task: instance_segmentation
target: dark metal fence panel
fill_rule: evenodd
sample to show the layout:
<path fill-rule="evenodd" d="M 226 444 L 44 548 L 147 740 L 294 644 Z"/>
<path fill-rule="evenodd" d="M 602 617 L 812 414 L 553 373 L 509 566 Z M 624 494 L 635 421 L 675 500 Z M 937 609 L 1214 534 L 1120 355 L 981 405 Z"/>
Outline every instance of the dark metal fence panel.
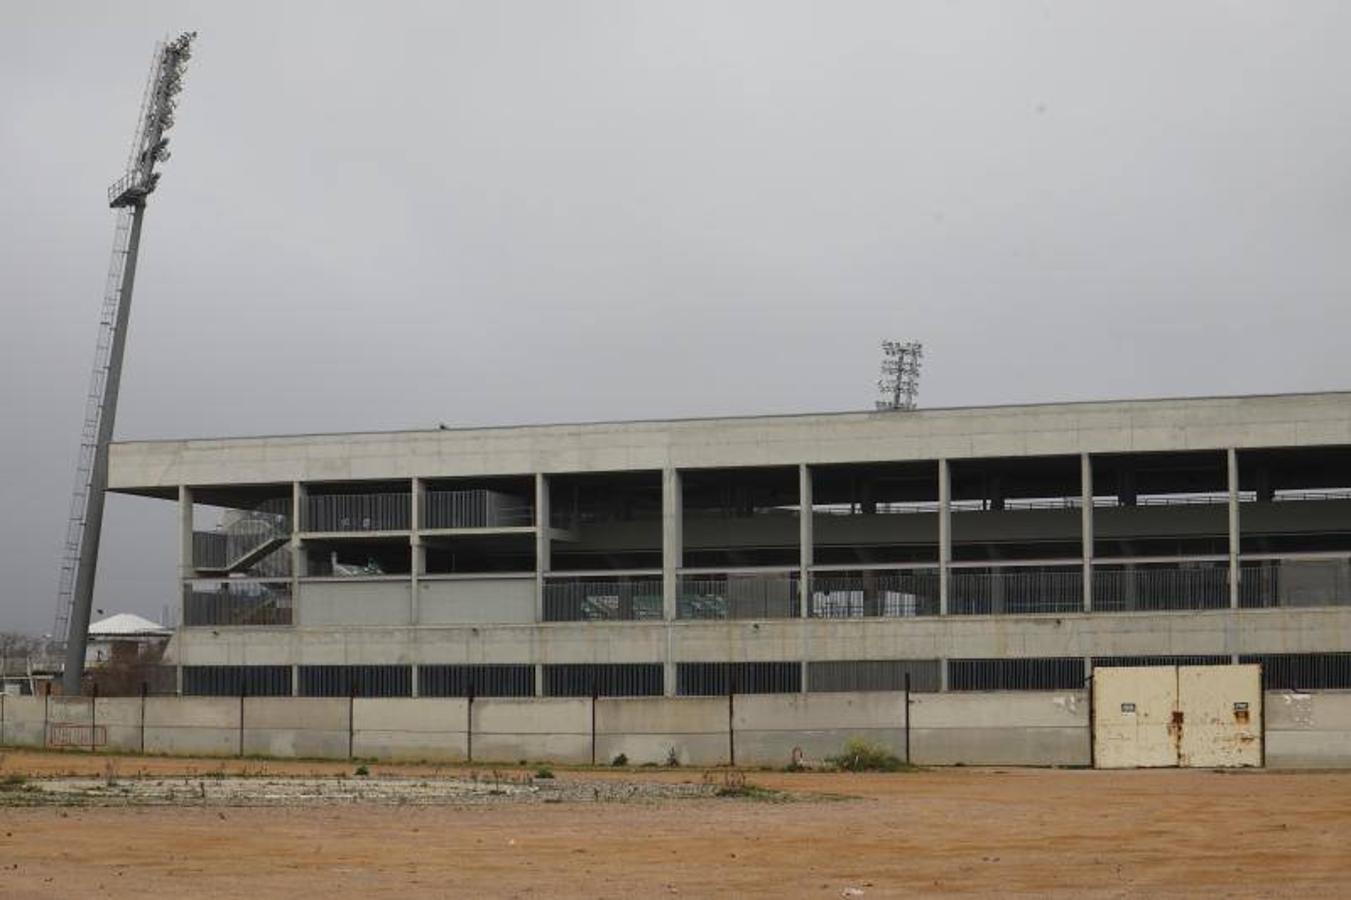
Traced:
<path fill-rule="evenodd" d="M 857 661 L 809 661 L 807 673 L 809 692 L 897 691 L 906 689 L 906 676 L 910 675 L 910 687 L 913 692 L 938 692 L 941 687 L 941 660 L 869 660 Z"/>
<path fill-rule="evenodd" d="M 1311 560 L 1273 560 L 1246 562 L 1241 566 L 1240 589 L 1240 606 L 1247 608 L 1343 606 L 1351 604 L 1351 559 L 1315 559 Z"/>
<path fill-rule="evenodd" d="M 1083 610 L 1083 576 L 1082 567 L 1052 569 L 997 569 L 976 572 L 956 570 L 949 573 L 949 613 L 956 615 L 977 615 L 1067 613 Z"/>
<path fill-rule="evenodd" d="M 290 696 L 292 692 L 292 671 L 289 665 L 265 665 L 261 666 L 183 666 L 182 694 L 193 696 L 237 696 L 246 695 L 252 697 Z"/>
<path fill-rule="evenodd" d="M 421 500 L 422 527 L 432 529 L 510 527 L 528 527 L 534 524 L 533 504 L 530 500 L 487 489 L 474 489 L 457 491 L 426 491 Z"/>
<path fill-rule="evenodd" d="M 1135 567 L 1094 565 L 1092 585 L 1092 608 L 1098 612 L 1221 609 L 1229 606 L 1229 577 L 1227 564 L 1216 563 L 1184 567 L 1143 565 Z"/>
<path fill-rule="evenodd" d="M 683 619 L 767 619 L 798 618 L 800 613 L 799 580 L 797 573 L 783 573 L 708 575 L 683 575 L 679 577 L 677 617 Z"/>
<path fill-rule="evenodd" d="M 286 582 L 258 582 L 233 579 L 213 584 L 188 584 L 184 588 L 183 622 L 185 626 L 288 626 L 292 624 L 293 607 L 290 584 Z"/>
<path fill-rule="evenodd" d="M 409 529 L 411 518 L 411 492 L 390 493 L 311 495 L 305 498 L 303 525 L 304 530 L 313 532 L 401 531 Z"/>
<path fill-rule="evenodd" d="M 1053 658 L 954 659 L 948 661 L 948 686 L 950 691 L 1026 691 L 1079 689 L 1085 685 L 1084 661 L 1077 657 L 1057 657 Z"/>
<path fill-rule="evenodd" d="M 811 596 L 808 607 L 809 616 L 815 618 L 908 617 L 938 615 L 940 608 L 940 582 L 937 568 L 917 570 L 888 570 L 849 572 L 827 572 L 812 575 Z"/>
<path fill-rule="evenodd" d="M 433 697 L 529 697 L 535 694 L 535 665 L 485 664 L 481 665 L 421 665 L 418 670 L 418 696 Z"/>
<path fill-rule="evenodd" d="M 1351 689 L 1351 651 L 1315 654 L 1273 654 L 1245 655 L 1240 657 L 1240 663 L 1256 663 L 1261 665 L 1264 690 L 1326 690 Z"/>
<path fill-rule="evenodd" d="M 548 579 L 544 586 L 544 621 L 558 621 L 661 620 L 663 616 L 663 585 L 660 576 L 640 576 L 634 577 L 559 579 Z"/>
<path fill-rule="evenodd" d="M 713 696 L 731 693 L 754 694 L 794 693 L 801 691 L 801 665 L 797 662 L 745 662 L 739 663 L 712 662 L 708 663 L 681 663 L 677 665 L 677 694 L 684 696 Z"/>
<path fill-rule="evenodd" d="M 544 666 L 544 694 L 551 697 L 588 697 L 593 695 L 611 697 L 646 696 L 661 696 L 664 692 L 663 666 L 659 663 L 627 663 L 623 664 L 557 664 Z"/>
<path fill-rule="evenodd" d="M 1092 661 L 1093 667 L 1129 667 L 1195 665 L 1225 665 L 1231 663 L 1231 656 L 1227 655 L 1142 655 L 1140 656 L 1124 656 L 1094 657 Z"/>
<path fill-rule="evenodd" d="M 412 695 L 412 678 L 411 665 L 306 665 L 299 667 L 299 695 L 307 697 L 344 697 L 353 695 L 363 697 L 408 697 Z"/>

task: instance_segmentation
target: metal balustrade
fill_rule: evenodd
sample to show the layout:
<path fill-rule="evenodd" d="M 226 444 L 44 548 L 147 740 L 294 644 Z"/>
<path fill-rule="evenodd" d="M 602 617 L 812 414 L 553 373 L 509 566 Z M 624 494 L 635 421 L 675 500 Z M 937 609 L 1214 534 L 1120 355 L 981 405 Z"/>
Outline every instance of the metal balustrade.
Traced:
<path fill-rule="evenodd" d="M 292 606 L 291 585 L 286 582 L 264 582 L 233 580 L 212 584 L 187 584 L 184 589 L 183 621 L 185 626 L 288 626 L 292 624 Z"/>
<path fill-rule="evenodd" d="M 530 500 L 488 489 L 474 489 L 457 491 L 426 491 L 421 498 L 421 527 L 431 529 L 529 527 L 534 524 L 534 510 Z"/>
<path fill-rule="evenodd" d="M 1226 564 L 1188 566 L 1121 566 L 1107 567 L 1095 565 L 1092 578 L 1092 609 L 1096 612 L 1191 610 L 1219 609 L 1229 607 L 1229 572 Z"/>
<path fill-rule="evenodd" d="M 637 577 L 598 579 L 590 578 L 569 578 L 551 579 L 545 582 L 543 601 L 544 621 L 551 622 L 573 621 L 646 621 L 663 619 L 663 584 L 660 576 L 641 576 Z"/>
<path fill-rule="evenodd" d="M 797 573 L 744 573 L 681 575 L 678 580 L 677 617 L 681 619 L 766 619 L 797 618 L 800 612 L 799 581 Z"/>
<path fill-rule="evenodd" d="M 248 572 L 256 577 L 287 577 L 290 573 L 290 554 L 284 549 L 291 535 L 290 499 L 280 498 L 267 501 L 252 509 L 227 511 L 217 529 L 209 532 L 197 531 L 192 534 L 193 566 L 200 570 L 218 570 L 222 572 Z"/>
<path fill-rule="evenodd" d="M 306 497 L 304 503 L 303 530 L 310 532 L 339 532 L 406 531 L 411 527 L 411 492 L 397 492 L 393 493 L 312 495 Z"/>
<path fill-rule="evenodd" d="M 1297 607 L 1318 607 L 1351 605 L 1351 559 L 1318 559 L 1296 560 L 1285 559 L 1243 562 L 1240 574 L 1239 605 L 1246 608 Z"/>
<path fill-rule="evenodd" d="M 983 615 L 1065 613 L 1083 611 L 1083 569 L 1019 569 L 1011 568 L 980 572 L 954 571 L 949 573 L 949 613 L 955 615 Z"/>
<path fill-rule="evenodd" d="M 832 572 L 812 574 L 808 614 L 811 618 L 857 618 L 876 617 L 891 618 L 938 615 L 940 607 L 940 582 L 938 569 L 888 570 L 853 572 Z"/>

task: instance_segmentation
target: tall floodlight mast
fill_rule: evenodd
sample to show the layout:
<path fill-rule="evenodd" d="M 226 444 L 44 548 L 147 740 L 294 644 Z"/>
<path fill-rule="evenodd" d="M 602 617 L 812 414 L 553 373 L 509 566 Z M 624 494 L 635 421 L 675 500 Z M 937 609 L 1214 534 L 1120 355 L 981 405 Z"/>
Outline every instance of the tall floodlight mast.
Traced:
<path fill-rule="evenodd" d="M 176 100 L 196 32 L 189 32 L 156 47 L 125 174 L 108 189 L 109 206 L 118 210 L 113 253 L 106 283 L 93 369 L 91 376 L 59 584 L 54 635 L 66 636 L 66 657 L 62 685 L 66 694 L 80 693 L 98 557 L 108 471 L 108 448 L 113 432 L 142 224 L 148 196 L 153 192 L 160 176 L 155 167 L 169 158 L 167 132 L 173 125 Z"/>
<path fill-rule="evenodd" d="M 923 353 L 922 343 L 917 342 L 882 341 L 883 358 L 878 386 L 882 396 L 875 405 L 880 410 L 914 410 L 917 403 L 920 370 Z"/>

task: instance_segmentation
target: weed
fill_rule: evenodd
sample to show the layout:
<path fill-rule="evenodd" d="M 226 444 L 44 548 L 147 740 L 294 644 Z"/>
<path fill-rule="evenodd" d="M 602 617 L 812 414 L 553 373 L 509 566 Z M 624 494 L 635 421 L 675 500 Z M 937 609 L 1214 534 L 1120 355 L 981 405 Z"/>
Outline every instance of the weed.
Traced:
<path fill-rule="evenodd" d="M 676 748 L 673 746 L 668 749 L 666 760 L 666 767 L 679 767 L 681 764 Z"/>
<path fill-rule="evenodd" d="M 624 767 L 628 765 L 629 761 L 627 755 L 621 752 L 614 757 L 611 763 L 612 767 Z"/>
<path fill-rule="evenodd" d="M 0 790 L 13 790 L 21 788 L 27 783 L 27 776 L 21 773 L 8 773 L 0 778 Z"/>
<path fill-rule="evenodd" d="M 535 778 L 544 780 L 556 778 L 555 777 L 554 773 L 548 766 L 540 766 L 534 773 Z"/>
<path fill-rule="evenodd" d="M 912 771 L 915 767 L 903 761 L 884 747 L 859 737 L 854 737 L 847 741 L 843 752 L 839 755 L 827 758 L 827 762 L 839 770 L 853 772 L 889 772 Z"/>
<path fill-rule="evenodd" d="M 370 774 L 369 768 L 364 764 L 357 766 L 354 772 L 354 776 L 369 776 Z"/>

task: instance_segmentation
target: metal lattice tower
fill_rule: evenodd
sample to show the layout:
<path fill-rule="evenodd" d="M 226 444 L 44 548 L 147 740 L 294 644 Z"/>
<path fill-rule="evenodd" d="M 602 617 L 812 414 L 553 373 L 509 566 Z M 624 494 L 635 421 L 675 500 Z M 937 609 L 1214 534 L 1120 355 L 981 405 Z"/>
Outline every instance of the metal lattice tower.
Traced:
<path fill-rule="evenodd" d="M 96 570 L 107 480 L 108 448 L 113 432 L 142 224 L 147 200 L 160 178 L 155 166 L 169 158 L 167 132 L 174 123 L 173 115 L 195 32 L 189 32 L 156 47 L 125 174 L 108 189 L 109 206 L 118 211 L 112 257 L 106 282 L 94 363 L 87 396 L 79 456 L 60 573 L 54 635 L 67 638 L 63 688 L 68 695 L 80 692 Z"/>
<path fill-rule="evenodd" d="M 875 403 L 878 410 L 914 410 L 917 404 L 920 372 L 923 355 L 922 343 L 917 342 L 882 341 L 883 358 L 878 388 L 883 397 Z"/>

